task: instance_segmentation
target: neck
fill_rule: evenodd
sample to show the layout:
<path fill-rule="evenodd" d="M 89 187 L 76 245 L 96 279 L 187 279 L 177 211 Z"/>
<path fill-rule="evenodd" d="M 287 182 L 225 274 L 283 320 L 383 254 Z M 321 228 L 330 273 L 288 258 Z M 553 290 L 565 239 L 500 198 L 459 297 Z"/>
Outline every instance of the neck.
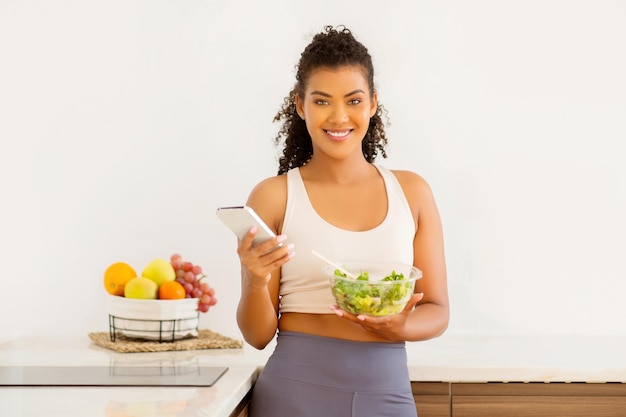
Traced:
<path fill-rule="evenodd" d="M 350 183 L 359 181 L 370 178 L 378 173 L 377 169 L 372 164 L 368 162 L 362 156 L 358 159 L 337 161 L 325 160 L 318 158 L 313 158 L 305 165 L 301 169 L 301 174 L 304 179 L 314 181 L 340 183 Z"/>

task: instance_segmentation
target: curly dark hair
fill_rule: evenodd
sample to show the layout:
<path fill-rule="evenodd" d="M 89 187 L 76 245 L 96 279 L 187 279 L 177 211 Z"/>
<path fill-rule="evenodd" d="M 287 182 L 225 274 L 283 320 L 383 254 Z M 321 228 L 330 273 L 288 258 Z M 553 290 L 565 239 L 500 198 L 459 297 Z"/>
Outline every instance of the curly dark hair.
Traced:
<path fill-rule="evenodd" d="M 282 155 L 279 159 L 279 175 L 286 173 L 290 169 L 302 166 L 308 162 L 313 154 L 312 141 L 306 126 L 306 122 L 299 117 L 296 110 L 296 94 L 303 100 L 307 82 L 312 72 L 320 67 L 335 68 L 346 65 L 355 66 L 360 66 L 364 71 L 372 98 L 375 91 L 374 82 L 374 70 L 371 57 L 366 47 L 354 38 L 350 30 L 343 26 L 325 26 L 324 31 L 315 35 L 310 43 L 304 50 L 296 67 L 296 84 L 285 99 L 279 111 L 274 118 L 274 122 L 282 122 L 279 132 L 274 140 L 277 145 L 284 144 Z M 376 113 L 370 119 L 368 130 L 362 142 L 362 149 L 364 156 L 369 163 L 373 162 L 379 153 L 386 159 L 385 147 L 387 142 L 382 116 L 387 117 L 385 108 L 378 102 Z"/>

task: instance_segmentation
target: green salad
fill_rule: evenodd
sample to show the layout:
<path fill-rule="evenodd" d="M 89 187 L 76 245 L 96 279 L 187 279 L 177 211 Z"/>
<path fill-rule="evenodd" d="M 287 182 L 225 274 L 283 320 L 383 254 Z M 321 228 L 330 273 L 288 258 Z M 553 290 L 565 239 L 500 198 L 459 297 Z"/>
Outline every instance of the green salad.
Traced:
<path fill-rule="evenodd" d="M 381 283 L 371 282 L 367 271 L 360 273 L 356 280 L 346 279 L 332 279 L 332 292 L 339 306 L 344 310 L 354 314 L 365 314 L 375 316 L 383 316 L 395 314 L 401 312 L 414 290 L 414 280 L 406 280 L 404 274 L 393 272 L 381 279 Z M 347 278 L 346 274 L 336 269 L 333 276 Z M 395 282 L 389 285 L 390 281 Z"/>

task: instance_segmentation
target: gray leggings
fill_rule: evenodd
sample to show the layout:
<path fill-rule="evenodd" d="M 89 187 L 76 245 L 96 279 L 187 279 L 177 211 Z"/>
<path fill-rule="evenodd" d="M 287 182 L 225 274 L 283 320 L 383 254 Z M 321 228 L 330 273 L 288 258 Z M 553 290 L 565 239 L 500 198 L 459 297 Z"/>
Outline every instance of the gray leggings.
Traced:
<path fill-rule="evenodd" d="M 250 417 L 415 417 L 417 414 L 409 379 L 405 343 L 356 342 L 292 332 L 281 331 L 278 336 L 276 348 L 254 386 L 249 413 Z"/>

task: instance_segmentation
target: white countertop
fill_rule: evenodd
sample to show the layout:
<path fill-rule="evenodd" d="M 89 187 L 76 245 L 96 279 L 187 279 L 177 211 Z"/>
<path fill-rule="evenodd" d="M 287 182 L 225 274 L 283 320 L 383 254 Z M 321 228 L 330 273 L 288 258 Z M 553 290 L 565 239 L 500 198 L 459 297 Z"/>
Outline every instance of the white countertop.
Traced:
<path fill-rule="evenodd" d="M 245 345 L 243 349 L 216 349 L 145 353 L 120 353 L 96 346 L 86 335 L 71 337 L 42 337 L 28 336 L 0 344 L 0 366 L 181 366 L 185 365 L 226 366 L 230 369 L 211 387 L 88 387 L 64 388 L 42 387 L 0 388 L 0 416 L 25 417 L 51 416 L 80 417 L 146 416 L 155 417 L 227 417 L 253 385 L 259 368 L 263 366 L 273 349 L 273 343 L 261 352 Z M 477 382 L 626 382 L 626 336 L 539 336 L 446 335 L 429 341 L 407 344 L 409 374 L 412 381 Z"/>
<path fill-rule="evenodd" d="M 557 335 L 553 336 L 547 335 L 445 335 L 429 341 L 407 344 L 409 371 L 411 381 L 480 382 L 581 382 L 596 383 L 615 382 L 626 383 L 626 335 Z"/>
<path fill-rule="evenodd" d="M 253 355 L 244 356 L 244 349 L 216 349 L 162 352 L 134 353 L 119 353 L 97 346 L 86 335 L 74 337 L 23 337 L 0 345 L 0 366 L 159 366 L 163 367 L 186 366 L 227 366 L 229 370 L 211 387 L 0 387 L 0 416 L 23 417 L 86 417 L 228 417 L 250 389 L 256 380 L 259 368 Z"/>

